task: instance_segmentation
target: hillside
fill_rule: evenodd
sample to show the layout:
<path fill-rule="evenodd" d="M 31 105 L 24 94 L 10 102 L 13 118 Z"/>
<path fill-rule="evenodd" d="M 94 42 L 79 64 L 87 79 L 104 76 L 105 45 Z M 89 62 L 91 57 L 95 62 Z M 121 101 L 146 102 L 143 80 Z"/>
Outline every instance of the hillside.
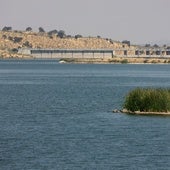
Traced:
<path fill-rule="evenodd" d="M 93 37 L 85 37 L 77 38 L 77 39 L 73 37 L 60 38 L 55 35 L 50 36 L 46 33 L 25 32 L 19 31 L 0 31 L 0 57 L 4 58 L 9 57 L 25 57 L 22 55 L 16 54 L 17 49 L 20 48 L 50 48 L 71 49 L 109 49 L 122 48 L 123 46 L 128 47 L 127 45 L 121 43 L 106 39 Z"/>

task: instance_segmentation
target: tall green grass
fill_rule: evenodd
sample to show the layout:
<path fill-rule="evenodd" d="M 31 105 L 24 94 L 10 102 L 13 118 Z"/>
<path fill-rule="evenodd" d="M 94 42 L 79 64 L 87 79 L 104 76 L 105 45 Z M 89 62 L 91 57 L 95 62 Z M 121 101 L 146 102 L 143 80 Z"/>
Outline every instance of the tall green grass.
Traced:
<path fill-rule="evenodd" d="M 135 112 L 133 111 L 150 112 L 166 112 L 170 111 L 170 89 L 164 89 L 158 88 L 160 89 L 146 88 L 137 88 L 133 90 L 125 97 L 124 108 L 130 111 Z"/>

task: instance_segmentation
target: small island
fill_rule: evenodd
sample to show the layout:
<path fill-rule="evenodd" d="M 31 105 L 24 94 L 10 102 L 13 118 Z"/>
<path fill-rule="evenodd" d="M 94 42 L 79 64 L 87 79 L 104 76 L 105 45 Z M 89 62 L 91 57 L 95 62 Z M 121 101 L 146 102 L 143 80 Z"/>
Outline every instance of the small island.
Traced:
<path fill-rule="evenodd" d="M 136 88 L 128 93 L 125 98 L 125 102 L 124 103 L 123 108 L 120 112 L 124 113 L 140 115 L 170 115 L 170 89 L 166 89 L 158 88 L 157 89 L 151 88 Z"/>

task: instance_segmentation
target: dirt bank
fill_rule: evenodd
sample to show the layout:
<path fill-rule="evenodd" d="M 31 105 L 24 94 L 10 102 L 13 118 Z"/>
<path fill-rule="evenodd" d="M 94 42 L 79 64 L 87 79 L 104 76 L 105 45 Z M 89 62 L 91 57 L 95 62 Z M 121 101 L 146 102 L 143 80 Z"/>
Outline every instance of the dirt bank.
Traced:
<path fill-rule="evenodd" d="M 161 64 L 170 63 L 170 59 L 166 58 L 148 58 L 150 57 L 146 58 L 136 57 L 137 58 L 131 57 L 115 57 L 111 59 L 105 58 L 101 59 L 101 58 L 73 58 L 69 59 L 65 58 L 66 59 L 60 59 L 66 62 L 67 63 L 91 63 L 98 64 L 102 63 L 107 64 L 115 64 L 117 63 L 126 64 L 130 63 L 135 64 Z"/>

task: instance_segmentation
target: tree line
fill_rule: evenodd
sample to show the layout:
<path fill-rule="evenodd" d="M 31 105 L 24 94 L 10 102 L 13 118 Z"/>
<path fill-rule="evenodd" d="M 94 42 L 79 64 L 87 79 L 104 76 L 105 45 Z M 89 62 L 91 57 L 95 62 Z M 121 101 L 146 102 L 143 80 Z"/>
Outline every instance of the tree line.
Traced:
<path fill-rule="evenodd" d="M 73 35 L 75 36 L 67 35 L 64 30 L 59 30 L 59 31 L 55 29 L 53 30 L 47 31 L 49 32 L 45 31 L 46 30 L 42 27 L 39 27 L 38 29 L 38 33 L 42 34 L 46 34 L 51 38 L 53 38 L 54 35 L 60 38 L 76 38 L 74 39 L 82 38 L 83 36 L 79 34 Z M 7 32 L 13 31 L 12 27 L 10 26 L 6 26 L 2 28 L 2 31 Z M 153 45 L 153 46 L 150 44 L 145 44 L 145 47 L 148 48 L 159 48 L 160 46 L 156 44 Z M 131 42 L 127 40 L 123 40 L 121 43 L 125 44 L 129 46 L 131 46 Z M 31 32 L 33 31 L 32 27 L 28 27 L 24 30 L 27 32 Z M 106 40 L 110 42 L 112 45 L 114 41 L 111 39 L 106 38 Z M 17 42 L 21 41 L 20 39 L 16 38 L 12 41 Z M 165 44 L 166 45 L 163 45 L 164 48 L 168 48 L 169 49 L 170 47 Z M 101 38 L 101 36 L 97 36 L 97 38 Z"/>
<path fill-rule="evenodd" d="M 68 35 L 66 34 L 64 30 L 59 30 L 59 31 L 55 29 L 47 32 L 45 30 L 43 27 L 39 27 L 38 29 L 38 33 L 42 33 L 40 34 L 45 33 L 49 34 L 47 35 L 52 38 L 53 35 L 55 35 L 61 38 L 67 38 L 65 37 L 70 38 L 74 36 Z M 6 32 L 13 31 L 12 27 L 10 26 L 6 26 L 2 28 L 2 31 Z M 34 30 L 30 27 L 28 27 L 24 30 L 27 32 L 31 32 Z M 82 35 L 78 34 L 73 37 L 77 39 L 83 37 Z"/>

